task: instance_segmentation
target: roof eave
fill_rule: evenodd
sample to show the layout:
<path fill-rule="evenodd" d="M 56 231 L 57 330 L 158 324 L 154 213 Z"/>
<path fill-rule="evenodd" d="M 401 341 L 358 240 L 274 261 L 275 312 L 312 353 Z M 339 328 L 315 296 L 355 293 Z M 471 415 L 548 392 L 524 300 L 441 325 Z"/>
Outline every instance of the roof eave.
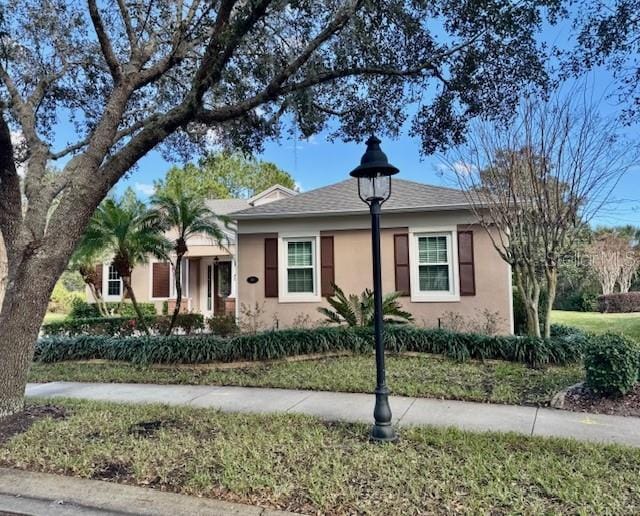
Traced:
<path fill-rule="evenodd" d="M 265 213 L 254 214 L 248 213 L 244 214 L 240 213 L 234 214 L 232 213 L 228 216 L 234 220 L 281 219 L 286 218 L 303 218 L 320 217 L 341 216 L 364 215 L 370 212 L 366 209 L 358 210 L 329 211 L 297 212 Z M 456 204 L 429 206 L 397 208 L 391 208 L 383 209 L 384 213 L 405 213 L 428 212 L 443 211 L 470 210 L 474 208 L 467 203 Z"/>

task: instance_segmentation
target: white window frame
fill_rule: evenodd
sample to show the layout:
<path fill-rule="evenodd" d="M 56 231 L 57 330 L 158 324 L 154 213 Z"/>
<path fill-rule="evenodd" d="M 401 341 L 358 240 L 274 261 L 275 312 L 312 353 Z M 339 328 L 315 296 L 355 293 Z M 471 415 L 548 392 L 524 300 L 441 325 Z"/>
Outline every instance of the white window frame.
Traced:
<path fill-rule="evenodd" d="M 445 227 L 417 228 L 410 228 L 409 250 L 410 266 L 411 298 L 411 302 L 460 302 L 458 268 L 457 228 L 452 226 Z M 447 251 L 449 270 L 449 291 L 424 291 L 420 290 L 419 272 L 419 246 L 418 239 L 421 237 L 437 237 L 442 236 L 447 237 Z"/>
<path fill-rule="evenodd" d="M 149 301 L 164 301 L 176 299 L 175 276 L 175 269 L 173 264 L 168 260 L 153 259 L 149 263 Z M 153 297 L 153 263 L 165 263 L 169 261 L 170 268 L 169 283 L 170 281 L 169 290 L 169 297 Z M 185 257 L 182 261 L 182 266 L 186 278 L 183 284 L 183 295 L 182 293 L 183 300 L 190 297 L 190 292 L 189 286 L 190 280 L 190 272 L 189 260 Z"/>
<path fill-rule="evenodd" d="M 118 302 L 122 301 L 123 297 L 124 285 L 121 276 L 119 280 L 120 286 L 120 295 L 109 295 L 109 282 L 114 280 L 109 279 L 110 274 L 110 270 L 113 265 L 112 262 L 103 262 L 103 286 L 102 284 L 103 299 L 107 302 Z"/>
<path fill-rule="evenodd" d="M 278 282 L 279 302 L 283 303 L 296 302 L 319 302 L 322 300 L 320 292 L 320 258 L 319 233 L 289 233 L 285 234 L 279 234 L 278 243 Z M 312 262 L 314 286 L 314 291 L 309 293 L 288 293 L 288 242 L 307 242 L 309 241 L 312 243 Z"/>

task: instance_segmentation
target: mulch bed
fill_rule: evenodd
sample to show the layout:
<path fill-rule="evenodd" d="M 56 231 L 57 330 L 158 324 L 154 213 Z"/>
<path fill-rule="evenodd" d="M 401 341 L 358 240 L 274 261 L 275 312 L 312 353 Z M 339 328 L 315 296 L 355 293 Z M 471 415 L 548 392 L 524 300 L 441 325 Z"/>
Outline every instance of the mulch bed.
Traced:
<path fill-rule="evenodd" d="M 0 419 L 0 445 L 15 436 L 28 430 L 30 426 L 39 420 L 44 418 L 63 419 L 67 416 L 67 411 L 62 407 L 46 404 L 48 405 L 27 405 L 24 410 L 20 413 Z"/>
<path fill-rule="evenodd" d="M 640 384 L 639 384 L 624 396 L 608 398 L 597 395 L 582 385 L 575 387 L 567 392 L 564 401 L 564 409 L 574 411 L 626 416 L 633 416 L 640 417 Z"/>

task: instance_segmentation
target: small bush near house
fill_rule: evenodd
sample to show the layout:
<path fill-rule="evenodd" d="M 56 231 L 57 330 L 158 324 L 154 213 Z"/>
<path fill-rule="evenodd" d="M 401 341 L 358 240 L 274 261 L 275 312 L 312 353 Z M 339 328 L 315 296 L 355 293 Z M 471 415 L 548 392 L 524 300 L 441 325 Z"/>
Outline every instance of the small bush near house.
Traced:
<path fill-rule="evenodd" d="M 640 312 L 640 292 L 636 291 L 635 292 L 617 293 L 598 296 L 598 310 L 603 313 L 619 313 Z"/>
<path fill-rule="evenodd" d="M 622 335 L 609 333 L 592 337 L 589 343 L 585 348 L 584 362 L 586 373 L 586 385 L 595 392 L 606 395 L 624 395 L 637 383 L 640 360 L 640 348 L 635 341 Z"/>
<path fill-rule="evenodd" d="M 80 293 L 81 292 L 70 291 L 66 288 L 63 282 L 59 281 L 56 284 L 52 293 L 48 308 L 48 311 L 52 313 L 60 313 L 67 314 L 71 312 L 75 302 L 80 301 L 84 298 L 84 294 Z"/>
<path fill-rule="evenodd" d="M 72 304 L 72 307 L 69 316 L 74 319 L 79 319 L 101 317 L 95 305 L 88 303 L 83 299 L 75 299 Z"/>
<path fill-rule="evenodd" d="M 558 296 L 554 302 L 554 309 L 557 310 L 569 311 L 588 312 L 596 311 L 598 308 L 598 293 L 590 289 L 586 289 L 584 290 L 565 294 L 562 297 Z"/>
<path fill-rule="evenodd" d="M 88 303 L 82 299 L 76 299 L 73 303 L 70 315 L 71 318 L 79 319 L 92 318 L 99 318 L 101 315 L 96 304 Z M 137 316 L 131 302 L 123 302 L 117 303 L 113 302 L 105 303 L 108 313 L 114 316 L 118 316 L 126 318 L 136 318 Z M 157 313 L 154 303 L 137 303 L 144 317 L 155 317 Z"/>
<path fill-rule="evenodd" d="M 459 313 L 452 311 L 445 312 L 439 319 L 439 327 L 454 332 L 462 332 L 475 333 L 487 335 L 496 335 L 500 333 L 500 329 L 506 325 L 504 318 L 500 316 L 500 312 L 494 312 L 487 309 L 481 310 L 477 309 L 474 316 L 469 318 L 465 317 Z"/>
<path fill-rule="evenodd" d="M 92 317 L 90 318 L 74 319 L 70 318 L 63 321 L 52 322 L 44 324 L 41 331 L 44 336 L 64 336 L 71 337 L 81 335 L 90 335 L 116 337 L 125 337 L 133 335 L 139 330 L 136 317 Z M 195 330 L 200 330 L 204 328 L 204 317 L 200 314 L 179 314 L 174 328 L 188 335 Z M 156 316 L 144 318 L 151 332 L 159 334 L 167 333 L 170 322 L 171 316 Z"/>
<path fill-rule="evenodd" d="M 267 328 L 264 319 L 266 313 L 265 304 L 256 302 L 254 305 L 248 305 L 244 303 L 241 303 L 239 311 L 240 318 L 237 322 L 240 330 L 245 333 L 255 334 Z M 277 313 L 274 317 L 277 319 Z"/>
<path fill-rule="evenodd" d="M 236 323 L 235 317 L 232 315 L 215 315 L 206 321 L 208 327 L 211 333 L 225 337 L 238 333 L 239 329 Z"/>
<path fill-rule="evenodd" d="M 576 327 L 563 324 L 552 323 L 550 329 L 551 337 L 563 337 L 576 335 L 580 335 L 584 336 L 586 332 Z"/>
<path fill-rule="evenodd" d="M 348 351 L 356 353 L 373 351 L 372 329 L 364 327 L 321 327 L 313 329 L 294 329 L 265 332 L 253 335 L 241 335 L 226 339 L 215 335 L 177 336 L 146 336 L 122 338 L 98 336 L 56 337 L 41 339 L 36 346 L 36 360 L 43 362 L 95 359 L 121 360 L 136 363 L 202 363 L 220 361 L 227 362 L 241 360 L 267 360 L 299 355 L 340 351 Z M 441 354 L 458 360 L 474 359 L 499 359 L 524 363 L 534 367 L 539 367 L 549 364 L 573 363 L 580 359 L 584 342 L 574 336 L 558 337 L 547 340 L 525 337 L 503 336 L 491 336 L 468 333 L 455 333 L 444 330 L 418 328 L 406 325 L 389 326 L 385 332 L 386 349 L 390 352 L 417 352 Z"/>

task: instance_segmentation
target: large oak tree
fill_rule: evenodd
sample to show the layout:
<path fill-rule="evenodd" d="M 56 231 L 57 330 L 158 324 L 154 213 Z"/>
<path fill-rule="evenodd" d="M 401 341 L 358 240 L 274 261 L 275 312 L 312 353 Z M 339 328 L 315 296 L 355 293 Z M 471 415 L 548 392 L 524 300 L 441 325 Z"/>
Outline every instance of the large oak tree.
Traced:
<path fill-rule="evenodd" d="M 213 139 L 220 145 L 247 152 L 259 151 L 264 140 L 278 135 L 286 123 L 294 123 L 305 137 L 328 127 L 336 137 L 357 141 L 372 131 L 394 135 L 407 122 L 422 139 L 422 150 L 427 153 L 462 140 L 468 120 L 481 113 L 494 117 L 513 109 L 523 85 L 544 83 L 543 54 L 535 39 L 545 13 L 557 14 L 559 0 L 482 0 L 473 2 L 409 0 L 117 0 L 6 0 L 1 4 L 0 51 L 0 255 L 6 263 L 6 283 L 0 317 L 0 415 L 20 410 L 33 347 L 51 292 L 94 210 L 112 187 L 148 152 L 161 144 L 164 151 L 190 157 L 199 143 Z M 48 163 L 60 172 L 46 175 Z"/>

